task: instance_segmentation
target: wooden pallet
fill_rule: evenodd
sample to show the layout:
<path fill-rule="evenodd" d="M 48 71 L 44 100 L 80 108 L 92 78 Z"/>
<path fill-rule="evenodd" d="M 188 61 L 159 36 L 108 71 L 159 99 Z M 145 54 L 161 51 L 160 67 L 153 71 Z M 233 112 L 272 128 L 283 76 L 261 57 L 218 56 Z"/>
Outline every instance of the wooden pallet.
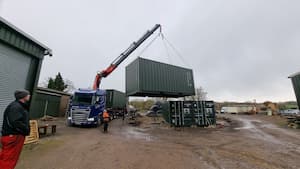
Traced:
<path fill-rule="evenodd" d="M 30 135 L 28 136 L 26 136 L 24 144 L 28 144 L 37 142 L 39 139 L 38 124 L 37 120 L 30 120 Z"/>

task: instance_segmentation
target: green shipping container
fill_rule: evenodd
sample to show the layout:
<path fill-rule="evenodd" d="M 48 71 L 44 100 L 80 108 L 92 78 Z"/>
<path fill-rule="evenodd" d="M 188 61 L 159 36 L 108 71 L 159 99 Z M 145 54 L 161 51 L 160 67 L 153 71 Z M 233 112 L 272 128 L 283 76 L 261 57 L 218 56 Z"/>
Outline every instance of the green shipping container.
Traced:
<path fill-rule="evenodd" d="M 161 97 L 177 97 L 190 96 L 195 94 L 194 86 L 193 71 L 190 69 L 180 67 L 172 65 L 146 59 L 142 58 L 138 58 L 135 60 L 126 67 L 126 96 L 138 96 Z"/>
<path fill-rule="evenodd" d="M 194 125 L 197 126 L 204 126 L 215 125 L 216 123 L 216 119 L 214 103 L 213 101 L 170 101 L 169 103 L 170 107 L 168 115 L 164 115 L 165 120 L 171 124 L 172 126 L 176 126 L 177 127 L 182 126 L 189 127 Z"/>
<path fill-rule="evenodd" d="M 291 79 L 293 86 L 297 101 L 298 104 L 298 108 L 300 108 L 300 72 L 294 74 L 288 77 L 291 78 Z"/>
<path fill-rule="evenodd" d="M 108 89 L 110 90 L 106 90 L 106 108 L 111 109 L 124 109 L 126 107 L 126 103 L 127 101 L 125 93 L 124 93 L 116 90 Z"/>

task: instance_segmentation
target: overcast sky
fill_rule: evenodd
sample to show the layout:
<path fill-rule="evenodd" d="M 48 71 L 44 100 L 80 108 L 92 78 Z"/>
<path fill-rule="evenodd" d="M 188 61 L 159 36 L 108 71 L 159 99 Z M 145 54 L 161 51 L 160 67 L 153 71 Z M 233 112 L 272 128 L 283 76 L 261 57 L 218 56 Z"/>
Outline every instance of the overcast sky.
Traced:
<path fill-rule="evenodd" d="M 107 1 L 95 0 L 50 0 L 46 1 L 36 0 L 0 0 L 0 15 L 10 22 L 52 49 L 54 54 L 51 58 L 47 56 L 44 60 L 40 78 L 40 83 L 49 77 L 61 72 L 64 77 L 74 82 L 77 88 L 91 86 L 96 72 L 105 68 L 134 41 L 138 39 L 146 30 L 151 28 L 157 23 L 163 24 L 163 33 L 176 47 L 184 58 L 184 62 L 179 56 L 172 53 L 168 56 L 161 40 L 157 40 L 142 56 L 146 58 L 192 68 L 194 72 L 195 85 L 204 87 L 210 99 L 221 101 L 229 100 L 234 101 L 249 101 L 255 99 L 259 101 L 271 100 L 276 101 L 296 100 L 290 80 L 286 77 L 300 70 L 300 1 L 294 0 L 183 0 L 125 0 L 111 0 Z M 108 77 L 102 81 L 102 88 L 111 88 L 125 91 L 125 66 L 137 57 L 143 47 L 138 50 L 131 55 L 125 62 Z"/>

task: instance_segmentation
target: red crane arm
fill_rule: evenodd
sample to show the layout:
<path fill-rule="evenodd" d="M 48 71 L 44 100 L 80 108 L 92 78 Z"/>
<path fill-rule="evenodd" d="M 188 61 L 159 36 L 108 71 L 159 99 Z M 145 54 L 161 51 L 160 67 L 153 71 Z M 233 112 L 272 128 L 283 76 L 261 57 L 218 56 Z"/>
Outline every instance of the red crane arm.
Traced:
<path fill-rule="evenodd" d="M 161 32 L 161 26 L 160 24 L 156 24 L 152 29 L 147 31 L 138 41 L 134 42 L 122 53 L 114 60 L 108 68 L 98 73 L 97 74 L 94 81 L 93 88 L 94 90 L 98 89 L 102 78 L 105 77 L 106 77 L 118 66 L 134 51 L 148 38 L 158 29 L 160 29 Z"/>
<path fill-rule="evenodd" d="M 102 77 L 106 77 L 117 67 L 114 65 L 110 65 L 108 68 L 100 72 L 98 72 L 95 78 L 93 86 L 93 90 L 94 90 L 98 89 L 101 82 Z"/>

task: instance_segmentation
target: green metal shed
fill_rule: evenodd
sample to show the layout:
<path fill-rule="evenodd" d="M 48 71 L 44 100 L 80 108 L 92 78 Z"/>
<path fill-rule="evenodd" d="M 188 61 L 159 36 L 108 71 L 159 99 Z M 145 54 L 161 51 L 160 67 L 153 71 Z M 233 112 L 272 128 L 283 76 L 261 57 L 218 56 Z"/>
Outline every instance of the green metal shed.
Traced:
<path fill-rule="evenodd" d="M 17 89 L 28 89 L 32 94 L 37 85 L 39 77 L 41 67 L 43 59 L 45 55 L 52 55 L 52 51 L 47 47 L 19 29 L 14 26 L 4 19 L 5 18 L 0 17 L 0 129 L 2 129 L 3 117 L 3 113 L 5 108 L 10 102 L 14 100 L 14 91 Z M 33 100 L 35 96 L 33 94 L 32 98 Z"/>
<path fill-rule="evenodd" d="M 68 93 L 50 89 L 38 87 L 35 91 L 35 97 L 32 101 L 30 111 L 30 115 L 31 119 L 35 119 L 40 118 L 46 115 L 56 117 L 60 116 L 64 116 L 67 110 L 68 105 L 71 94 L 68 94 Z"/>
<path fill-rule="evenodd" d="M 289 78 L 291 79 L 293 86 L 297 101 L 298 105 L 298 108 L 300 108 L 300 72 L 297 72 L 297 73 L 290 75 Z"/>

